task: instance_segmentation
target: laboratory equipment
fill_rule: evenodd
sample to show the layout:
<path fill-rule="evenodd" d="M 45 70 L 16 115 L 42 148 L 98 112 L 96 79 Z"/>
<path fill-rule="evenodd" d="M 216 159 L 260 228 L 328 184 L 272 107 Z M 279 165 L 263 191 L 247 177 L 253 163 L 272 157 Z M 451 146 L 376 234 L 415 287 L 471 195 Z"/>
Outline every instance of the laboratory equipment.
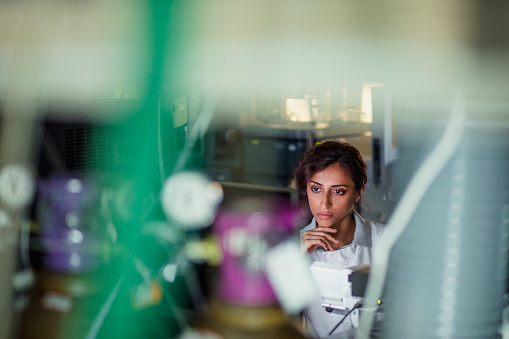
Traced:
<path fill-rule="evenodd" d="M 261 305 L 275 303 L 276 298 L 264 271 L 265 257 L 269 248 L 291 235 L 294 227 L 295 215 L 300 212 L 282 208 L 279 212 L 272 211 L 272 204 L 278 205 L 277 201 L 264 201 L 240 200 L 235 210 L 221 210 L 214 225 L 215 231 L 220 240 L 223 254 L 223 258 L 220 268 L 220 278 L 217 291 L 219 298 L 232 303 L 248 305 Z"/>
<path fill-rule="evenodd" d="M 363 299 L 359 296 L 354 295 L 352 283 L 350 280 L 350 276 L 355 270 L 355 268 L 345 268 L 332 264 L 324 262 L 314 262 L 311 266 L 311 271 L 320 290 L 322 299 L 322 305 L 328 312 L 333 314 L 344 315 Z M 354 323 L 358 324 L 358 314 Z"/>
<path fill-rule="evenodd" d="M 161 192 L 162 206 L 164 211 L 169 219 L 175 222 L 175 226 L 190 230 L 203 228 L 209 226 L 214 220 L 217 208 L 223 197 L 223 189 L 219 183 L 211 181 L 202 173 L 195 171 L 183 171 L 171 175 L 166 181 Z"/>
<path fill-rule="evenodd" d="M 267 185 L 286 187 L 292 174 L 300 159 L 307 149 L 314 144 L 314 136 L 310 131 L 306 130 L 270 128 L 258 126 L 249 126 L 242 129 L 242 145 L 244 150 L 243 165 L 243 182 L 252 184 Z"/>
<path fill-rule="evenodd" d="M 406 127 L 401 134 L 401 156 L 398 164 L 397 187 L 405 187 L 414 172 L 418 174 L 435 173 L 430 171 L 421 171 L 419 167 L 440 168 L 430 180 L 411 181 L 412 188 L 400 203 L 403 207 L 396 210 L 412 211 L 405 229 L 394 245 L 390 254 L 384 293 L 385 320 L 382 324 L 382 338 L 494 338 L 498 336 L 503 304 L 503 297 L 507 290 L 508 237 L 509 233 L 508 215 L 509 159 L 509 126 L 506 119 L 508 106 L 504 103 L 471 102 L 464 100 L 457 100 L 450 114 L 441 115 L 448 105 L 428 102 L 417 107 L 414 103 L 406 103 L 408 112 L 418 113 L 402 117 Z M 440 148 L 430 141 L 443 134 Z M 417 205 L 408 201 L 414 201 L 416 196 L 422 196 Z M 444 124 L 443 118 L 451 115 L 449 122 Z M 426 158 L 430 148 L 435 146 L 432 153 Z"/>
<path fill-rule="evenodd" d="M 289 323 L 289 317 L 278 304 L 278 300 L 265 270 L 267 255 L 272 248 L 290 237 L 300 225 L 302 216 L 300 209 L 293 207 L 290 191 L 285 189 L 281 192 L 257 190 L 251 185 L 241 185 L 243 190 L 235 185 L 231 186 L 226 185 L 225 190 L 225 199 L 213 225 L 212 230 L 218 240 L 222 253 L 222 259 L 217 270 L 217 277 L 214 281 L 210 301 L 210 311 L 207 317 L 197 324 L 197 327 L 211 329 L 227 338 L 301 338 L 302 334 Z"/>
<path fill-rule="evenodd" d="M 6 205 L 12 208 L 19 208 L 26 207 L 27 205 L 32 199 L 34 192 L 34 181 L 33 176 L 28 167 L 20 164 L 9 164 L 0 170 L 0 200 Z"/>
<path fill-rule="evenodd" d="M 40 225 L 40 231 L 39 238 L 44 248 L 43 259 L 44 265 L 47 269 L 62 272 L 86 272 L 98 267 L 101 256 L 101 246 L 103 242 L 106 228 L 100 222 L 100 215 L 98 209 L 98 202 L 99 192 L 97 187 L 89 180 L 74 176 L 55 176 L 48 180 L 39 182 L 38 213 Z"/>
<path fill-rule="evenodd" d="M 320 292 L 320 300 L 310 305 L 308 310 L 316 315 L 320 314 L 320 317 L 314 316 L 313 325 L 327 330 L 328 335 L 339 335 L 341 332 L 347 339 L 359 326 L 359 322 L 366 283 L 369 276 L 369 265 L 361 265 L 353 267 L 346 267 L 336 264 L 324 262 L 314 262 L 311 266 L 311 272 Z M 323 312 L 324 309 L 327 313 Z"/>

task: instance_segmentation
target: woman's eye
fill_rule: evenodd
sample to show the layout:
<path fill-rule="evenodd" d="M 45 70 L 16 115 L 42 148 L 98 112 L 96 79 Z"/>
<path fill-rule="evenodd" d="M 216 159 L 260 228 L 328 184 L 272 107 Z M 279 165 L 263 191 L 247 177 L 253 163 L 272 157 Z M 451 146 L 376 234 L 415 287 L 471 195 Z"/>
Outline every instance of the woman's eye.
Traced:
<path fill-rule="evenodd" d="M 313 187 L 312 186 L 311 191 L 316 192 L 318 192 L 320 189 L 317 187 Z"/>
<path fill-rule="evenodd" d="M 335 192 L 334 190 L 335 194 L 344 194 L 344 191 L 342 190 L 335 190 Z"/>

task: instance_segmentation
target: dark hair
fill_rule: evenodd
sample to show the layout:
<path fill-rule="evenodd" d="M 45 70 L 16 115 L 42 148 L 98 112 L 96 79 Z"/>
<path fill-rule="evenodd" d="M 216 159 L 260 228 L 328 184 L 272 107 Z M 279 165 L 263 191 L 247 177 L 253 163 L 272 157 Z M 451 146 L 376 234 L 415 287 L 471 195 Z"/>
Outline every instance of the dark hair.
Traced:
<path fill-rule="evenodd" d="M 307 196 L 307 184 L 311 177 L 317 172 L 324 170 L 332 164 L 337 164 L 346 170 L 350 175 L 355 185 L 355 189 L 359 190 L 363 188 L 367 181 L 367 167 L 360 153 L 356 147 L 346 142 L 336 141 L 325 141 L 314 146 L 307 151 L 303 156 L 295 172 L 294 178 L 298 189 L 302 197 Z"/>

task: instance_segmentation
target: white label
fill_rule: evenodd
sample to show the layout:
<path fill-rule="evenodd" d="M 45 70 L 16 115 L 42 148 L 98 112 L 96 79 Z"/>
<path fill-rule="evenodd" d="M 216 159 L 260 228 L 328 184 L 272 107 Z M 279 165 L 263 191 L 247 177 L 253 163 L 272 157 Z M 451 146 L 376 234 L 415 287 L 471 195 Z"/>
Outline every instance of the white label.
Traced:
<path fill-rule="evenodd" d="M 62 294 L 54 292 L 47 292 L 42 298 L 41 302 L 43 306 L 47 309 L 55 311 L 64 313 L 68 313 L 71 309 L 73 305 L 73 300 L 69 296 Z"/>
<path fill-rule="evenodd" d="M 274 247 L 268 252 L 265 269 L 269 280 L 283 309 L 290 314 L 298 313 L 311 303 L 321 299 L 320 294 L 310 270 L 310 263 L 307 257 L 301 254 L 298 239 L 292 238 Z"/>

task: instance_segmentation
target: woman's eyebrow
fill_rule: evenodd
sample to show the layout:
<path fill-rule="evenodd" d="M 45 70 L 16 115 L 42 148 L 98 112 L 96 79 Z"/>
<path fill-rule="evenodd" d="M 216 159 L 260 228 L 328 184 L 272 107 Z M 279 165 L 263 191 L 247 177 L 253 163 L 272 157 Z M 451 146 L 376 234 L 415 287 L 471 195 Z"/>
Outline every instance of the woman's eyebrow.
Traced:
<path fill-rule="evenodd" d="M 348 185 L 342 184 L 335 184 L 337 185 L 332 185 L 329 187 L 344 187 L 348 188 Z M 320 183 L 315 181 L 310 181 L 310 183 L 313 183 L 317 185 L 324 186 Z"/>

